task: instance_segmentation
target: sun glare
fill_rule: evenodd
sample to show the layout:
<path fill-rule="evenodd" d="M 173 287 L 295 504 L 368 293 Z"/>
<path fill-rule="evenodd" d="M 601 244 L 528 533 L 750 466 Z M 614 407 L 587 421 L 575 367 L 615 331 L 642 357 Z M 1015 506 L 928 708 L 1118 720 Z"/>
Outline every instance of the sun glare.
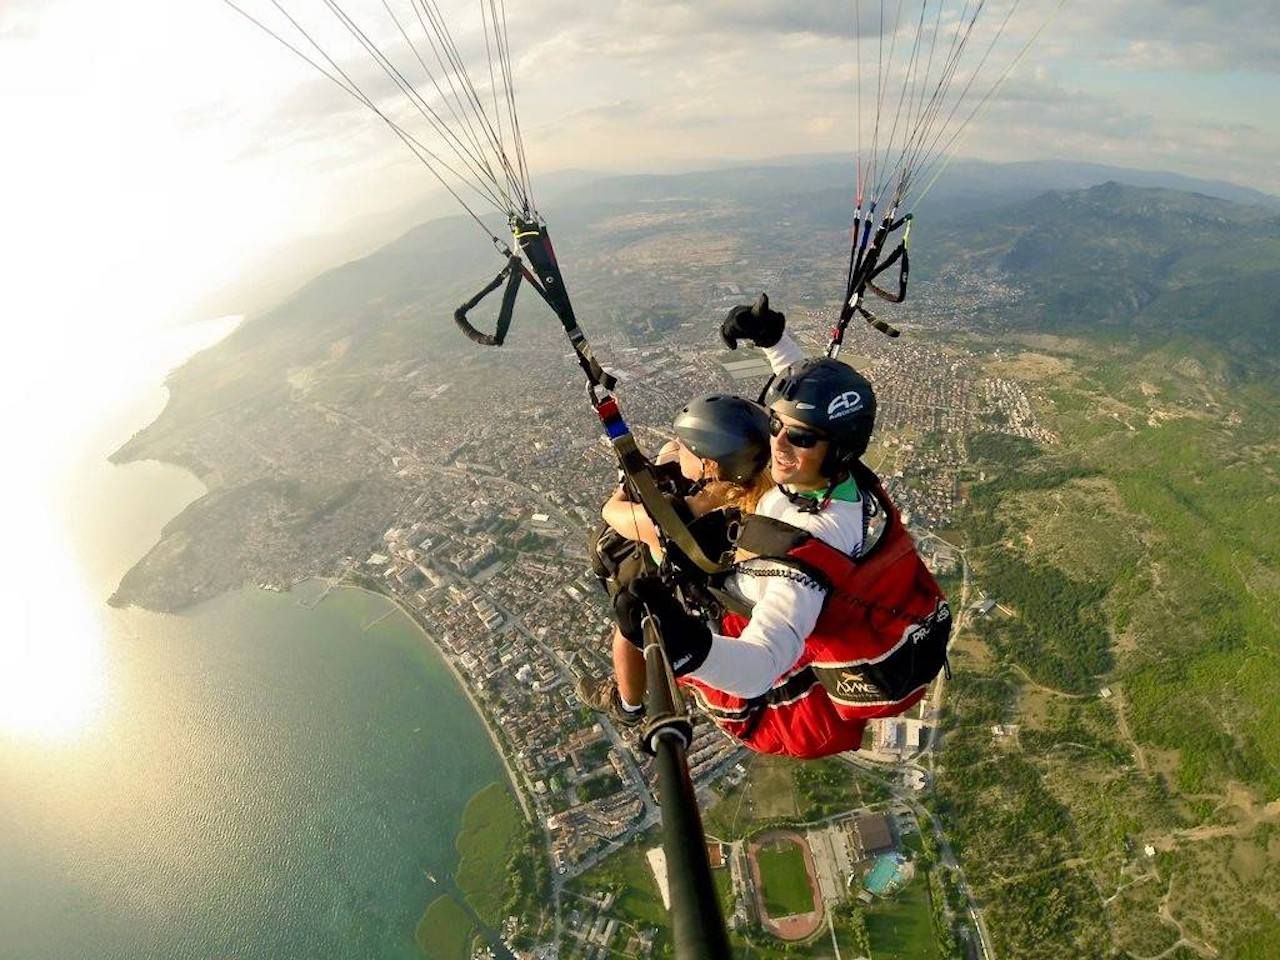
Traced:
<path fill-rule="evenodd" d="M 32 536 L 17 539 L 23 546 L 22 569 L 11 570 L 0 587 L 0 597 L 11 625 L 0 636 L 0 735 L 47 741 L 69 741 L 86 734 L 104 703 L 107 682 L 104 627 L 82 584 L 73 557 L 48 510 L 26 518 Z"/>
<path fill-rule="evenodd" d="M 0 359 L 0 381 L 11 388 L 25 372 L 27 383 L 3 408 L 7 421 L 2 431 L 26 457 L 0 473 L 0 519 L 9 536 L 7 549 L 0 551 L 0 601 L 6 624 L 0 628 L 0 735 L 64 741 L 89 733 L 107 701 L 109 683 L 107 632 L 109 612 L 102 602 L 137 556 L 123 559 L 121 568 L 102 582 L 102 570 L 92 577 L 80 552 L 98 532 L 70 527 L 88 512 L 113 509 L 85 478 L 85 457 L 98 464 L 141 423 L 117 424 L 121 411 L 129 411 L 141 391 L 154 393 L 168 370 L 196 351 L 219 341 L 241 321 L 240 316 L 228 316 L 161 331 L 144 331 L 135 317 L 128 336 L 119 335 L 121 323 L 97 338 L 81 335 L 74 350 L 53 351 L 47 343 L 30 342 L 20 356 Z M 57 358 L 58 377 L 42 379 L 34 369 L 38 357 L 46 355 Z M 54 383 L 75 383 L 75 391 L 49 387 Z"/>

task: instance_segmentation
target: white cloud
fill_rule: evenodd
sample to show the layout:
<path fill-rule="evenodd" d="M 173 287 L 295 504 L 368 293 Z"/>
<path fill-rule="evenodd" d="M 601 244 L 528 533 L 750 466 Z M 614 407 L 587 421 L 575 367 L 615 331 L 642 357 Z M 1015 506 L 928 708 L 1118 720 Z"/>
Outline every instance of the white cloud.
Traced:
<path fill-rule="evenodd" d="M 41 0 L 8 0 L 0 9 L 0 39 L 33 39 L 39 31 L 40 15 L 48 12 L 47 7 L 42 10 Z"/>

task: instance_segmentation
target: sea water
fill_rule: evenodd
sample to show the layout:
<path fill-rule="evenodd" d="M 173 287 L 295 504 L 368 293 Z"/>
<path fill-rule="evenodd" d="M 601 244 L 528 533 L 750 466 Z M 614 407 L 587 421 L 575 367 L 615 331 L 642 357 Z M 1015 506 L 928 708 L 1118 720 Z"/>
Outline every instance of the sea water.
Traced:
<path fill-rule="evenodd" d="M 438 892 L 427 874 L 443 878 L 456 867 L 455 839 L 467 799 L 503 773 L 484 728 L 438 655 L 410 621 L 380 597 L 338 589 L 316 604 L 323 585 L 309 582 L 286 594 L 243 588 L 175 616 L 105 607 L 118 578 L 155 540 L 163 524 L 202 491 L 192 476 L 176 468 L 151 462 L 113 467 L 103 457 L 129 433 L 117 422 L 77 459 L 69 482 L 54 484 L 71 564 L 47 568 L 55 590 L 13 612 L 30 656 L 7 664 L 45 660 L 24 692 L 11 683 L 7 726 L 0 722 L 0 959 L 415 958 L 414 927 L 424 907 Z M 156 413 L 160 401 L 154 391 L 130 412 L 134 430 Z M 83 601 L 86 610 L 69 618 L 67 609 Z"/>

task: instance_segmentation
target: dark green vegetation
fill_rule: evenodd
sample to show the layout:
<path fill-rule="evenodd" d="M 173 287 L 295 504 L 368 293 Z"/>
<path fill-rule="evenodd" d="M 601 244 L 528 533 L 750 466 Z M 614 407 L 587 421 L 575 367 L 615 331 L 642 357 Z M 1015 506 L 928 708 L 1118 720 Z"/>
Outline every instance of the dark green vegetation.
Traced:
<path fill-rule="evenodd" d="M 724 840 L 742 839 L 772 825 L 783 826 L 814 821 L 839 812 L 884 801 L 891 795 L 881 775 L 832 759 L 802 762 L 780 757 L 757 755 L 749 759 L 749 777 L 737 786 L 723 786 L 719 800 L 702 814 L 708 834 Z"/>
<path fill-rule="evenodd" d="M 457 843 L 460 859 L 455 882 L 478 915 L 488 923 L 495 925 L 501 922 L 506 865 L 520 838 L 522 821 L 519 810 L 504 785 L 496 783 L 485 788 L 468 803 Z"/>
<path fill-rule="evenodd" d="M 537 918 L 548 891 L 545 857 L 541 846 L 504 785 L 495 782 L 473 796 L 464 812 L 462 828 L 456 841 L 460 859 L 454 883 L 469 908 L 492 929 L 499 929 L 507 916 L 519 916 L 531 925 Z M 416 938 L 430 960 L 465 958 L 476 930 L 470 914 L 450 895 L 443 895 L 432 901 L 419 923 Z"/>
<path fill-rule="evenodd" d="M 1117 949 L 1152 956 L 1185 941 L 1225 956 L 1246 955 L 1266 932 L 1280 901 L 1275 810 L 1261 805 L 1280 790 L 1280 707 L 1272 665 L 1279 647 L 1280 579 L 1273 574 L 1280 556 L 1280 393 L 1261 379 L 1231 379 L 1233 357 L 1209 346 L 1141 339 L 1121 344 L 1109 338 L 1026 338 L 1020 354 L 987 364 L 993 376 L 1028 368 L 1033 355 L 1062 364 L 1041 386 L 1039 411 L 1063 442 L 1044 448 L 1014 438 L 978 433 L 969 446 L 976 478 L 965 528 L 975 581 L 1008 610 L 974 622 L 978 646 L 961 646 L 951 687 L 938 809 L 991 929 L 998 954 L 1023 957 L 1104 956 Z M 1017 724 L 1016 732 L 993 737 L 995 724 Z"/>
<path fill-rule="evenodd" d="M 415 934 L 416 941 L 427 960 L 465 960 L 469 955 L 469 949 L 474 930 L 471 920 L 463 908 L 449 897 L 441 896 L 432 902 L 419 921 Z"/>
<path fill-rule="evenodd" d="M 1199 341 L 1225 348 L 1218 358 L 1224 372 L 1274 373 L 1278 359 L 1280 308 L 1280 219 L 1272 209 L 1233 204 L 1213 197 L 1159 189 L 1138 189 L 1110 181 L 1080 192 L 1049 192 L 1013 209 L 996 210 L 971 221 L 961 235 L 930 250 L 929 260 L 974 269 L 1000 268 L 1029 294 L 999 313 L 998 323 L 1041 331 L 1115 335 L 1119 342 L 1135 333 L 1163 340 L 1181 340 L 1183 349 L 1198 352 Z"/>
<path fill-rule="evenodd" d="M 878 777 L 835 759 L 823 760 L 794 764 L 793 774 L 796 790 L 801 802 L 801 815 L 803 819 L 813 821 L 847 811 L 853 807 L 881 802 L 889 797 L 889 791 Z"/>
<path fill-rule="evenodd" d="M 771 917 L 778 918 L 810 912 L 814 909 L 814 902 L 806 871 L 803 852 L 797 844 L 789 840 L 778 840 L 767 844 L 760 849 L 757 855 L 764 891 L 766 910 Z"/>
<path fill-rule="evenodd" d="M 654 339 L 670 333 L 685 319 L 684 313 L 678 306 L 666 305 L 656 305 L 633 316 L 626 317 L 623 322 L 626 333 L 633 339 Z"/>
<path fill-rule="evenodd" d="M 621 788 L 622 784 L 621 780 L 616 773 L 610 771 L 587 780 L 578 785 L 577 794 L 580 802 L 586 802 L 613 794 Z"/>
<path fill-rule="evenodd" d="M 1099 610 L 1106 589 L 1103 584 L 1073 580 L 1055 566 L 1018 556 L 1008 549 L 1009 530 L 1002 514 L 1002 496 L 1013 492 L 1055 489 L 1068 481 L 1090 475 L 1086 469 L 1054 463 L 1038 466 L 1031 442 L 1016 437 L 979 433 L 971 441 L 971 457 L 995 477 L 972 486 L 967 527 L 971 555 L 980 559 L 984 582 L 997 585 L 1000 602 L 1016 611 L 1017 617 L 985 632 L 999 650 L 1024 667 L 1038 681 L 1078 693 L 1090 690 L 1110 665 L 1109 638 Z"/>
<path fill-rule="evenodd" d="M 872 948 L 865 910 L 857 901 L 850 899 L 833 908 L 833 919 L 843 934 L 840 939 L 842 953 L 847 951 L 854 956 L 872 956 Z"/>

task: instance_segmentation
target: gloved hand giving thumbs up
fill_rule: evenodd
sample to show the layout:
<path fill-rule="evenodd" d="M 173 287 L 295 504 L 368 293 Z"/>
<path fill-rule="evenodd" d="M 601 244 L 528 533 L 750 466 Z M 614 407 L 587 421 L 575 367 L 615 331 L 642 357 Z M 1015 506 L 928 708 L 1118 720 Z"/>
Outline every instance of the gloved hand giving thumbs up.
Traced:
<path fill-rule="evenodd" d="M 770 308 L 767 294 L 762 293 L 753 305 L 739 305 L 731 308 L 721 326 L 721 338 L 730 349 L 736 349 L 740 338 L 751 341 L 760 347 L 771 347 L 778 343 L 784 330 L 785 315 Z"/>

